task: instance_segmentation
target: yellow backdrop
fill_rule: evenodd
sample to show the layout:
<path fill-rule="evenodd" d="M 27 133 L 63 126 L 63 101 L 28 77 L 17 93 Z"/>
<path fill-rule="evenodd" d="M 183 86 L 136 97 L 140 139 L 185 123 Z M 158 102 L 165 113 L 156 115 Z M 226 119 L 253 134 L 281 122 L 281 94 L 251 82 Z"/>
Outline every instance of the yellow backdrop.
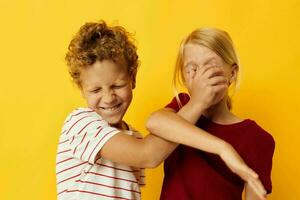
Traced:
<path fill-rule="evenodd" d="M 298 150 L 299 143 L 299 118 L 300 108 L 299 104 L 300 44 L 300 5 L 298 0 L 254 0 L 250 1 L 230 0 L 196 0 L 192 1 L 170 0 L 133 1 L 101 0 L 72 1 L 68 0 L 0 0 L 1 35 L 0 40 L 1 55 L 0 102 L 1 107 L 0 124 L 0 170 L 0 200 L 51 200 L 56 198 L 55 169 L 56 146 L 64 118 L 73 108 L 85 105 L 79 93 L 71 83 L 64 61 L 64 56 L 68 44 L 72 36 L 84 22 L 101 19 L 106 19 L 109 23 L 124 25 L 130 32 L 135 32 L 142 64 L 138 73 L 137 86 L 134 93 L 135 98 L 125 118 L 146 135 L 144 126 L 146 118 L 152 111 L 161 107 L 169 101 L 172 95 L 171 82 L 176 53 L 181 38 L 197 27 L 212 26 L 227 30 L 231 35 L 239 52 L 242 68 L 240 88 L 234 98 L 234 111 L 240 116 L 253 118 L 275 137 L 276 143 L 273 172 L 273 192 L 269 199 L 274 200 L 300 200 L 300 191 L 297 185 L 300 177 L 299 166 L 300 162 Z M 159 196 L 163 176 L 162 167 L 152 170 L 147 170 L 147 185 L 143 190 L 143 200 L 156 200 Z"/>

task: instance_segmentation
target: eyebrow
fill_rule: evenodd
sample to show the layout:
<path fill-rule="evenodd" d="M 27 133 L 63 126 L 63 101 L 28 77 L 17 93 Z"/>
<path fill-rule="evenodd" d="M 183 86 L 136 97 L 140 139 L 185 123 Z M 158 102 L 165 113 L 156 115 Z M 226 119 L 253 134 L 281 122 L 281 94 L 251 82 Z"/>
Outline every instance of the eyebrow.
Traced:
<path fill-rule="evenodd" d="M 205 61 L 203 65 L 205 65 L 212 61 L 212 60 L 216 60 L 216 57 L 212 56 L 214 57 L 210 57 L 207 61 Z M 193 61 L 190 61 L 186 63 L 185 62 L 184 67 L 186 67 L 191 64 L 199 65 Z"/>
<path fill-rule="evenodd" d="M 97 89 L 101 89 L 102 87 L 103 86 L 99 86 L 96 84 L 94 85 L 90 85 L 86 87 L 88 91 L 92 91 Z M 125 78 L 121 78 L 117 80 L 116 80 L 114 84 L 112 85 L 118 84 L 122 84 L 127 83 L 127 79 Z"/>

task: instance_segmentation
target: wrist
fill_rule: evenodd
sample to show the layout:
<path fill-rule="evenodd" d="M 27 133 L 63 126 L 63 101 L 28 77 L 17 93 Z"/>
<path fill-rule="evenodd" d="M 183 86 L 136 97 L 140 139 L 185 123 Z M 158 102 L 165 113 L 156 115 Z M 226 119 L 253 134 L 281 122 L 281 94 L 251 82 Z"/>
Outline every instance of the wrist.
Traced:
<path fill-rule="evenodd" d="M 201 115 L 206 109 L 206 107 L 204 103 L 200 101 L 194 100 L 192 97 L 189 102 L 185 105 L 193 112 L 196 112 L 200 114 Z"/>
<path fill-rule="evenodd" d="M 178 115 L 182 117 L 186 120 L 193 124 L 195 124 L 203 113 L 204 110 L 203 110 L 202 106 L 197 104 L 193 104 L 193 103 L 189 101 L 189 102 L 182 107 L 177 113 Z"/>

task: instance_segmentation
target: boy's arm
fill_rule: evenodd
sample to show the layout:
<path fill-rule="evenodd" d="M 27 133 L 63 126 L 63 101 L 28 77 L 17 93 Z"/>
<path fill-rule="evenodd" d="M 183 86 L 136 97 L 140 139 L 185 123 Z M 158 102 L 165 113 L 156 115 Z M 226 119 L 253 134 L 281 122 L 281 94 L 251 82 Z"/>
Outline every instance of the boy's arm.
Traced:
<path fill-rule="evenodd" d="M 158 165 L 176 148 L 176 144 L 150 134 L 144 138 L 140 139 L 136 138 L 136 137 L 109 125 L 104 119 L 91 109 L 85 108 L 81 108 L 73 111 L 66 119 L 63 127 L 61 136 L 64 142 L 59 146 L 60 152 L 68 152 L 73 157 L 90 163 L 94 163 L 101 157 L 109 159 L 115 162 L 137 167 L 146 168 L 156 167 Z"/>
<path fill-rule="evenodd" d="M 132 136 L 128 135 L 124 132 L 120 132 L 112 137 L 102 148 L 98 154 L 96 160 L 99 157 L 103 157 L 107 159 L 111 160 L 115 162 L 137 167 L 144 168 L 154 168 L 164 161 L 172 151 L 176 148 L 177 144 L 167 141 L 157 136 L 150 134 L 146 136 L 146 137 L 142 139 L 138 139 Z"/>

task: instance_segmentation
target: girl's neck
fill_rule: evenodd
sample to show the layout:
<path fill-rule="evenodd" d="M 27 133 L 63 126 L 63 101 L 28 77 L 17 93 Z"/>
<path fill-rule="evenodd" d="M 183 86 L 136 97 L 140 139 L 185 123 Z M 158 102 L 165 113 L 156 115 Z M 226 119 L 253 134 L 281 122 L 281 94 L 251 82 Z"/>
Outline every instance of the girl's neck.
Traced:
<path fill-rule="evenodd" d="M 230 124 L 240 122 L 244 119 L 242 119 L 232 113 L 229 109 L 227 105 L 227 99 L 226 97 L 218 103 L 210 107 L 204 111 L 203 115 L 210 120 L 216 123 L 221 124 Z"/>

